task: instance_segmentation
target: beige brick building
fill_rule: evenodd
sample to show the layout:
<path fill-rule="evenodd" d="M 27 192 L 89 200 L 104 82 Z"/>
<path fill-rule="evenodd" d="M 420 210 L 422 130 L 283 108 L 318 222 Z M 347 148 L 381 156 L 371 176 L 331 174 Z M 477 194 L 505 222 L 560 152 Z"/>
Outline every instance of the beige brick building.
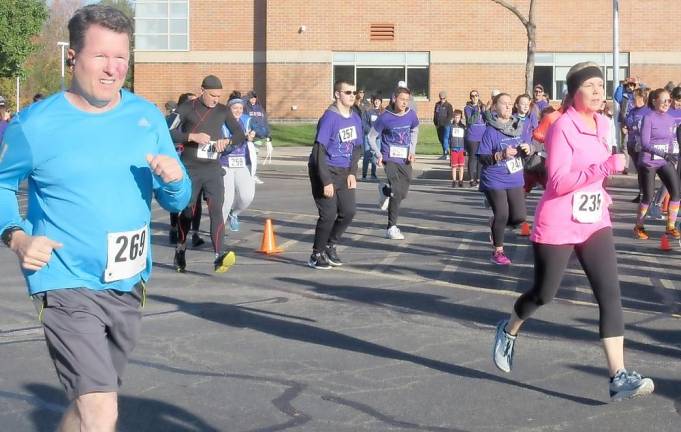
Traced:
<path fill-rule="evenodd" d="M 202 77 L 211 73 L 219 76 L 227 89 L 257 90 L 272 119 L 317 119 L 332 97 L 332 83 L 336 77 L 352 78 L 369 93 L 381 92 L 386 98 L 398 80 L 405 80 L 415 93 L 420 115 L 428 118 L 439 90 L 447 90 L 454 107 L 463 107 L 470 89 L 478 89 L 484 97 L 496 88 L 515 94 L 523 92 L 527 34 L 517 17 L 491 0 L 343 0 L 312 1 L 293 0 L 136 0 L 135 91 L 160 105 L 186 91 L 198 92 Z M 612 0 L 536 0 L 537 50 L 535 82 L 541 82 L 552 96 L 560 95 L 567 70 L 574 63 L 590 59 L 600 63 L 610 79 L 612 75 Z M 681 82 L 681 56 L 678 33 L 669 19 L 679 7 L 679 0 L 620 0 L 620 79 L 630 75 L 637 76 L 650 87 L 664 86 L 668 81 Z M 526 15 L 530 0 L 508 0 Z"/>

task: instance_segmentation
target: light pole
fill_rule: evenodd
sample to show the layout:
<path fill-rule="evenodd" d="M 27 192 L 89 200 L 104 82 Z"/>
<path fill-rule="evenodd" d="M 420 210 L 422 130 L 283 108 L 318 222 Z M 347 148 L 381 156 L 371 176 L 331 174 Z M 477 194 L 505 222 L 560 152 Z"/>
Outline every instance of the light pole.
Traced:
<path fill-rule="evenodd" d="M 613 73 L 612 77 L 613 81 L 613 118 L 617 126 L 618 124 L 619 115 L 620 109 L 619 104 L 614 99 L 614 94 L 619 84 L 620 51 L 619 42 L 619 0 L 613 0 Z M 618 151 L 622 151 L 621 135 L 619 131 L 621 126 L 619 125 L 616 135 L 617 147 Z"/>
<path fill-rule="evenodd" d="M 61 49 L 61 90 L 64 91 L 65 89 L 65 50 L 68 45 L 69 47 L 69 42 L 57 42 L 57 44 Z"/>

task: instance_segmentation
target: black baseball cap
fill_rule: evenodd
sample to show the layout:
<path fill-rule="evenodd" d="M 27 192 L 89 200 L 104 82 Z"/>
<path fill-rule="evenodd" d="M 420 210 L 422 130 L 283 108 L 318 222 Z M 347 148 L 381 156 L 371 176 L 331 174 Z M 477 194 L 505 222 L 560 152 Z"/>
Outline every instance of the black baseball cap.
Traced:
<path fill-rule="evenodd" d="M 203 80 L 201 86 L 202 88 L 207 90 L 212 89 L 221 89 L 223 88 L 222 84 L 220 80 L 217 76 L 211 75 L 207 75 Z"/>

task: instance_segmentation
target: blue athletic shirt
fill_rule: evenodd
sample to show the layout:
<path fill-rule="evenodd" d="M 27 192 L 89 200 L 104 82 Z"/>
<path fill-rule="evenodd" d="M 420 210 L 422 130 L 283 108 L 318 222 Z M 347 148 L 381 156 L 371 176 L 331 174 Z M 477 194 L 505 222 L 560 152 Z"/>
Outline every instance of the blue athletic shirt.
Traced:
<path fill-rule="evenodd" d="M 48 264 L 39 271 L 23 270 L 30 294 L 56 289 L 83 287 L 95 290 L 111 289 L 128 292 L 142 279 L 148 281 L 152 266 L 149 228 L 143 245 L 140 231 L 138 248 L 124 250 L 125 254 L 141 252 L 143 247 L 148 249 L 145 269 L 133 276 L 106 283 L 104 274 L 108 259 L 109 234 L 138 230 L 150 224 L 152 193 L 166 210 L 177 213 L 187 206 L 191 195 L 191 183 L 185 169 L 182 180 L 166 184 L 151 172 L 145 156 L 163 154 L 179 161 L 164 117 L 154 105 L 127 91 L 121 91 L 121 102 L 105 113 L 89 113 L 79 110 L 66 99 L 63 91 L 21 111 L 10 123 L 0 147 L 0 232 L 17 225 L 30 235 L 47 237 L 63 244 L 62 248 L 54 250 Z M 23 179 L 28 179 L 28 208 L 26 220 L 21 218 L 15 193 Z M 122 252 L 112 248 L 119 258 Z"/>

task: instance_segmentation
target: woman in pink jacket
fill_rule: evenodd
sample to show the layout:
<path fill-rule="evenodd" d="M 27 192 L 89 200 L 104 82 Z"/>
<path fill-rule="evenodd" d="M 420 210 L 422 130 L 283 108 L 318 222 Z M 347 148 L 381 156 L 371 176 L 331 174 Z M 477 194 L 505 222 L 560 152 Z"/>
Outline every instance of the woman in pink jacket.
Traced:
<path fill-rule="evenodd" d="M 574 65 L 567 74 L 568 95 L 564 102 L 564 113 L 550 129 L 546 143 L 548 180 L 546 190 L 537 207 L 531 239 L 533 243 L 535 278 L 533 286 L 517 300 L 509 319 L 498 323 L 493 350 L 493 357 L 496 367 L 510 373 L 517 334 L 523 324 L 540 306 L 550 302 L 557 292 L 571 254 L 575 252 L 589 280 L 600 311 L 599 333 L 603 344 L 610 377 L 609 389 L 612 401 L 650 394 L 654 389 L 653 381 L 625 368 L 623 357 L 623 335 L 624 329 L 613 235 L 608 209 L 611 200 L 603 187 L 603 178 L 623 170 L 625 158 L 622 154 L 612 155 L 608 144 L 609 124 L 605 117 L 597 113 L 604 99 L 604 82 L 601 68 L 591 61 Z"/>

